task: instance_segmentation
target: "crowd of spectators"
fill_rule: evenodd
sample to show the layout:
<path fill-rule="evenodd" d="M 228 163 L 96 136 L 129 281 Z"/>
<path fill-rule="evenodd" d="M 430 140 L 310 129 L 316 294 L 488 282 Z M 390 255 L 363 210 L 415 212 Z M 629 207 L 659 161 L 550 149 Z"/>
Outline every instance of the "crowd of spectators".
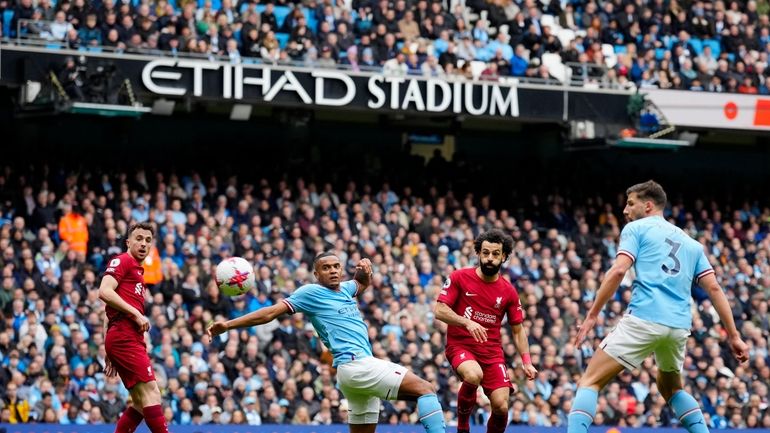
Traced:
<path fill-rule="evenodd" d="M 533 362 L 540 372 L 535 382 L 524 380 L 507 325 L 502 336 L 510 376 L 519 390 L 512 395 L 511 423 L 535 426 L 564 426 L 576 384 L 597 344 L 618 320 L 630 298 L 630 274 L 601 317 L 593 335 L 579 348 L 569 343 L 616 252 L 622 224 L 623 194 L 575 201 L 557 194 L 530 197 L 516 212 L 495 208 L 483 191 L 461 196 L 434 188 L 424 191 L 385 182 L 315 183 L 299 177 L 251 183 L 236 176 L 210 176 L 193 171 L 165 172 L 90 170 L 66 172 L 43 170 L 19 172 L 7 166 L 0 174 L 0 417 L 0 422 L 115 423 L 129 395 L 118 379 L 104 377 L 104 307 L 98 296 L 99 277 L 110 257 L 124 250 L 122 235 L 131 223 L 150 220 L 157 225 L 156 245 L 145 262 L 147 289 L 146 312 L 153 326 L 145 338 L 162 394 L 164 411 L 170 424 L 327 424 L 347 421 L 347 402 L 336 388 L 330 354 L 303 315 L 285 316 L 268 325 L 227 333 L 208 344 L 203 337 L 205 324 L 215 317 L 236 317 L 269 305 L 313 279 L 310 264 L 315 253 L 331 249 L 340 257 L 350 275 L 360 257 L 369 257 L 374 265 L 373 286 L 358 298 L 375 355 L 404 365 L 436 386 L 449 426 L 454 424 L 458 382 L 443 354 L 445 325 L 432 319 L 432 303 L 450 271 L 475 264 L 471 240 L 481 231 L 497 226 L 515 237 L 515 250 L 502 271 L 518 288 L 524 306 Z M 703 406 L 710 428 L 770 428 L 768 351 L 770 282 L 770 207 L 760 202 L 674 201 L 666 208 L 666 217 L 703 243 L 750 350 L 750 362 L 738 366 L 729 354 L 724 330 L 704 291 L 694 287 L 693 326 L 684 368 L 685 386 Z M 595 424 L 623 426 L 671 426 L 677 423 L 655 385 L 656 369 L 651 357 L 637 370 L 624 372 L 600 394 Z M 235 254 L 254 263 L 259 288 L 234 300 L 221 295 L 211 275 L 217 262 Z M 382 423 L 414 422 L 416 413 L 408 402 L 383 402 Z M 473 423 L 483 423 L 489 413 L 488 400 L 480 393 Z"/>
<path fill-rule="evenodd" d="M 709 0 L 603 0 L 538 1 L 534 0 L 308 0 L 297 1 L 221 0 L 0 0 L 0 16 L 4 16 L 3 36 L 35 37 L 64 42 L 70 48 L 173 55 L 185 53 L 236 62 L 260 62 L 380 70 L 393 74 L 494 79 L 511 76 L 551 81 L 572 79 L 617 88 L 656 88 L 767 94 L 768 44 L 770 40 L 770 5 L 767 1 Z"/>

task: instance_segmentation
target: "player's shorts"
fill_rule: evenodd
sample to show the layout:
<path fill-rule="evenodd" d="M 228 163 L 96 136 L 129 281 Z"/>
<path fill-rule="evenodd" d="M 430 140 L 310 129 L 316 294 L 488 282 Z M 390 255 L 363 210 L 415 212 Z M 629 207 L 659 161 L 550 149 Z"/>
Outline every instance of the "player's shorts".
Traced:
<path fill-rule="evenodd" d="M 621 318 L 617 325 L 601 343 L 600 348 L 626 368 L 636 370 L 651 353 L 655 353 L 655 360 L 659 370 L 665 372 L 681 372 L 684 361 L 686 343 L 691 330 L 674 328 L 651 322 L 628 314 Z"/>
<path fill-rule="evenodd" d="M 349 407 L 349 424 L 375 424 L 379 422 L 380 399 L 391 400 L 397 399 L 400 386 L 408 371 L 405 367 L 373 357 L 367 357 L 358 359 L 337 366 L 337 380 L 339 388 L 348 401 Z"/>
<path fill-rule="evenodd" d="M 105 344 L 106 353 L 112 364 L 118 373 L 126 388 L 130 390 L 139 382 L 151 382 L 156 380 L 144 341 L 140 341 L 135 338 L 128 338 L 123 334 L 111 329 L 107 333 Z"/>
<path fill-rule="evenodd" d="M 481 385 L 486 395 L 489 396 L 494 390 L 501 388 L 511 388 L 515 389 L 508 376 L 506 363 L 501 359 L 497 359 L 489 362 L 477 356 L 470 350 L 461 346 L 451 345 L 453 346 L 447 346 L 445 351 L 446 356 L 455 372 L 462 363 L 468 361 L 475 361 L 480 365 L 483 375 Z"/>

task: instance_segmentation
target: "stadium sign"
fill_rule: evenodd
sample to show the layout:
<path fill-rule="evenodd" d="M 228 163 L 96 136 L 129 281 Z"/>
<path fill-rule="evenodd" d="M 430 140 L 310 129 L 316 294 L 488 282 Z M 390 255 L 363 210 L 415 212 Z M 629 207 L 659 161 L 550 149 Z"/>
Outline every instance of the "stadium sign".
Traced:
<path fill-rule="evenodd" d="M 669 123 L 676 126 L 711 129 L 715 128 L 739 130 L 770 131 L 770 97 L 765 96 L 723 93 L 647 89 L 643 91 L 647 97 L 663 114 Z"/>
<path fill-rule="evenodd" d="M 150 61 L 144 66 L 141 76 L 144 87 L 155 95 L 184 96 L 190 94 L 198 98 L 216 91 L 222 99 L 260 99 L 265 102 L 273 102 L 280 94 L 293 94 L 302 104 L 333 107 L 345 107 L 351 105 L 364 105 L 368 108 L 377 110 L 387 108 L 392 110 L 479 115 L 519 117 L 517 87 L 510 85 L 501 85 L 497 83 L 451 82 L 440 79 L 425 79 L 409 76 L 391 76 L 379 74 L 363 77 L 339 70 L 319 69 L 308 71 L 273 68 L 269 66 L 251 67 L 188 59 L 180 60 L 163 58 Z M 204 77 L 209 72 L 219 76 L 214 89 L 207 89 Z"/>
<path fill-rule="evenodd" d="M 411 75 L 401 76 L 345 70 L 259 64 L 233 64 L 200 59 L 163 57 L 145 55 L 104 53 L 2 44 L 0 51 L 0 85 L 22 86 L 31 82 L 46 83 L 52 72 L 57 75 L 62 70 L 66 57 L 75 57 L 92 75 L 98 71 L 114 71 L 113 82 L 129 81 L 133 93 L 140 102 L 150 106 L 159 98 L 196 100 L 204 104 L 234 103 L 285 107 L 320 108 L 384 113 L 391 112 L 432 116 L 476 116 L 491 119 L 533 122 L 564 123 L 575 120 L 585 120 L 597 123 L 626 125 L 629 121 L 626 108 L 629 100 L 629 92 L 586 89 L 567 86 L 520 83 L 512 79 L 505 81 L 489 81 L 449 80 Z"/>

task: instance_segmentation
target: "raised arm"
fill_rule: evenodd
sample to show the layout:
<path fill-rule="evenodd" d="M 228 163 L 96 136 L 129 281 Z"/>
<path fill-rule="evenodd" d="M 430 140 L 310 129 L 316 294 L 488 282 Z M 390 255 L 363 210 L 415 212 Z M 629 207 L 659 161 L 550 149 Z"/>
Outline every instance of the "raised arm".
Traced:
<path fill-rule="evenodd" d="M 372 269 L 372 265 L 369 259 L 366 258 L 359 261 L 356 267 L 356 270 L 353 277 L 357 284 L 356 296 L 357 296 L 364 291 L 371 285 Z"/>
<path fill-rule="evenodd" d="M 288 305 L 284 302 L 277 302 L 276 304 L 269 307 L 262 308 L 258 310 L 232 320 L 215 322 L 208 327 L 206 332 L 210 339 L 220 334 L 233 329 L 250 327 L 263 324 L 270 322 L 279 316 L 290 312 Z"/>

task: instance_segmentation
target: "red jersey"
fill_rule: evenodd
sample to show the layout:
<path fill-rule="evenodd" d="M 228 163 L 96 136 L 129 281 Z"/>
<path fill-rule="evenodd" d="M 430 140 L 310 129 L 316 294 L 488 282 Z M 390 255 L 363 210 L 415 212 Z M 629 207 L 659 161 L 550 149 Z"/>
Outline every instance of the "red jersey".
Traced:
<path fill-rule="evenodd" d="M 140 263 L 127 252 L 119 255 L 111 259 L 104 274 L 114 277 L 118 283 L 116 292 L 123 300 L 143 314 L 145 302 L 144 270 Z M 108 329 L 117 328 L 114 330 L 128 331 L 133 334 L 141 336 L 137 326 L 131 317 L 109 306 L 106 306 L 106 312 L 109 322 Z"/>
<path fill-rule="evenodd" d="M 488 283 L 482 280 L 476 273 L 476 268 L 467 268 L 454 271 L 446 281 L 437 300 L 447 305 L 457 314 L 474 321 L 485 327 L 487 331 L 487 343 L 477 343 L 473 337 L 464 327 L 456 326 L 449 326 L 447 332 L 447 347 L 454 346 L 460 346 L 472 352 L 481 359 L 490 362 L 504 362 L 501 344 L 500 331 L 504 315 L 508 314 L 508 321 L 511 325 L 523 323 L 523 312 L 517 291 L 510 282 L 501 277 L 494 282 Z"/>

